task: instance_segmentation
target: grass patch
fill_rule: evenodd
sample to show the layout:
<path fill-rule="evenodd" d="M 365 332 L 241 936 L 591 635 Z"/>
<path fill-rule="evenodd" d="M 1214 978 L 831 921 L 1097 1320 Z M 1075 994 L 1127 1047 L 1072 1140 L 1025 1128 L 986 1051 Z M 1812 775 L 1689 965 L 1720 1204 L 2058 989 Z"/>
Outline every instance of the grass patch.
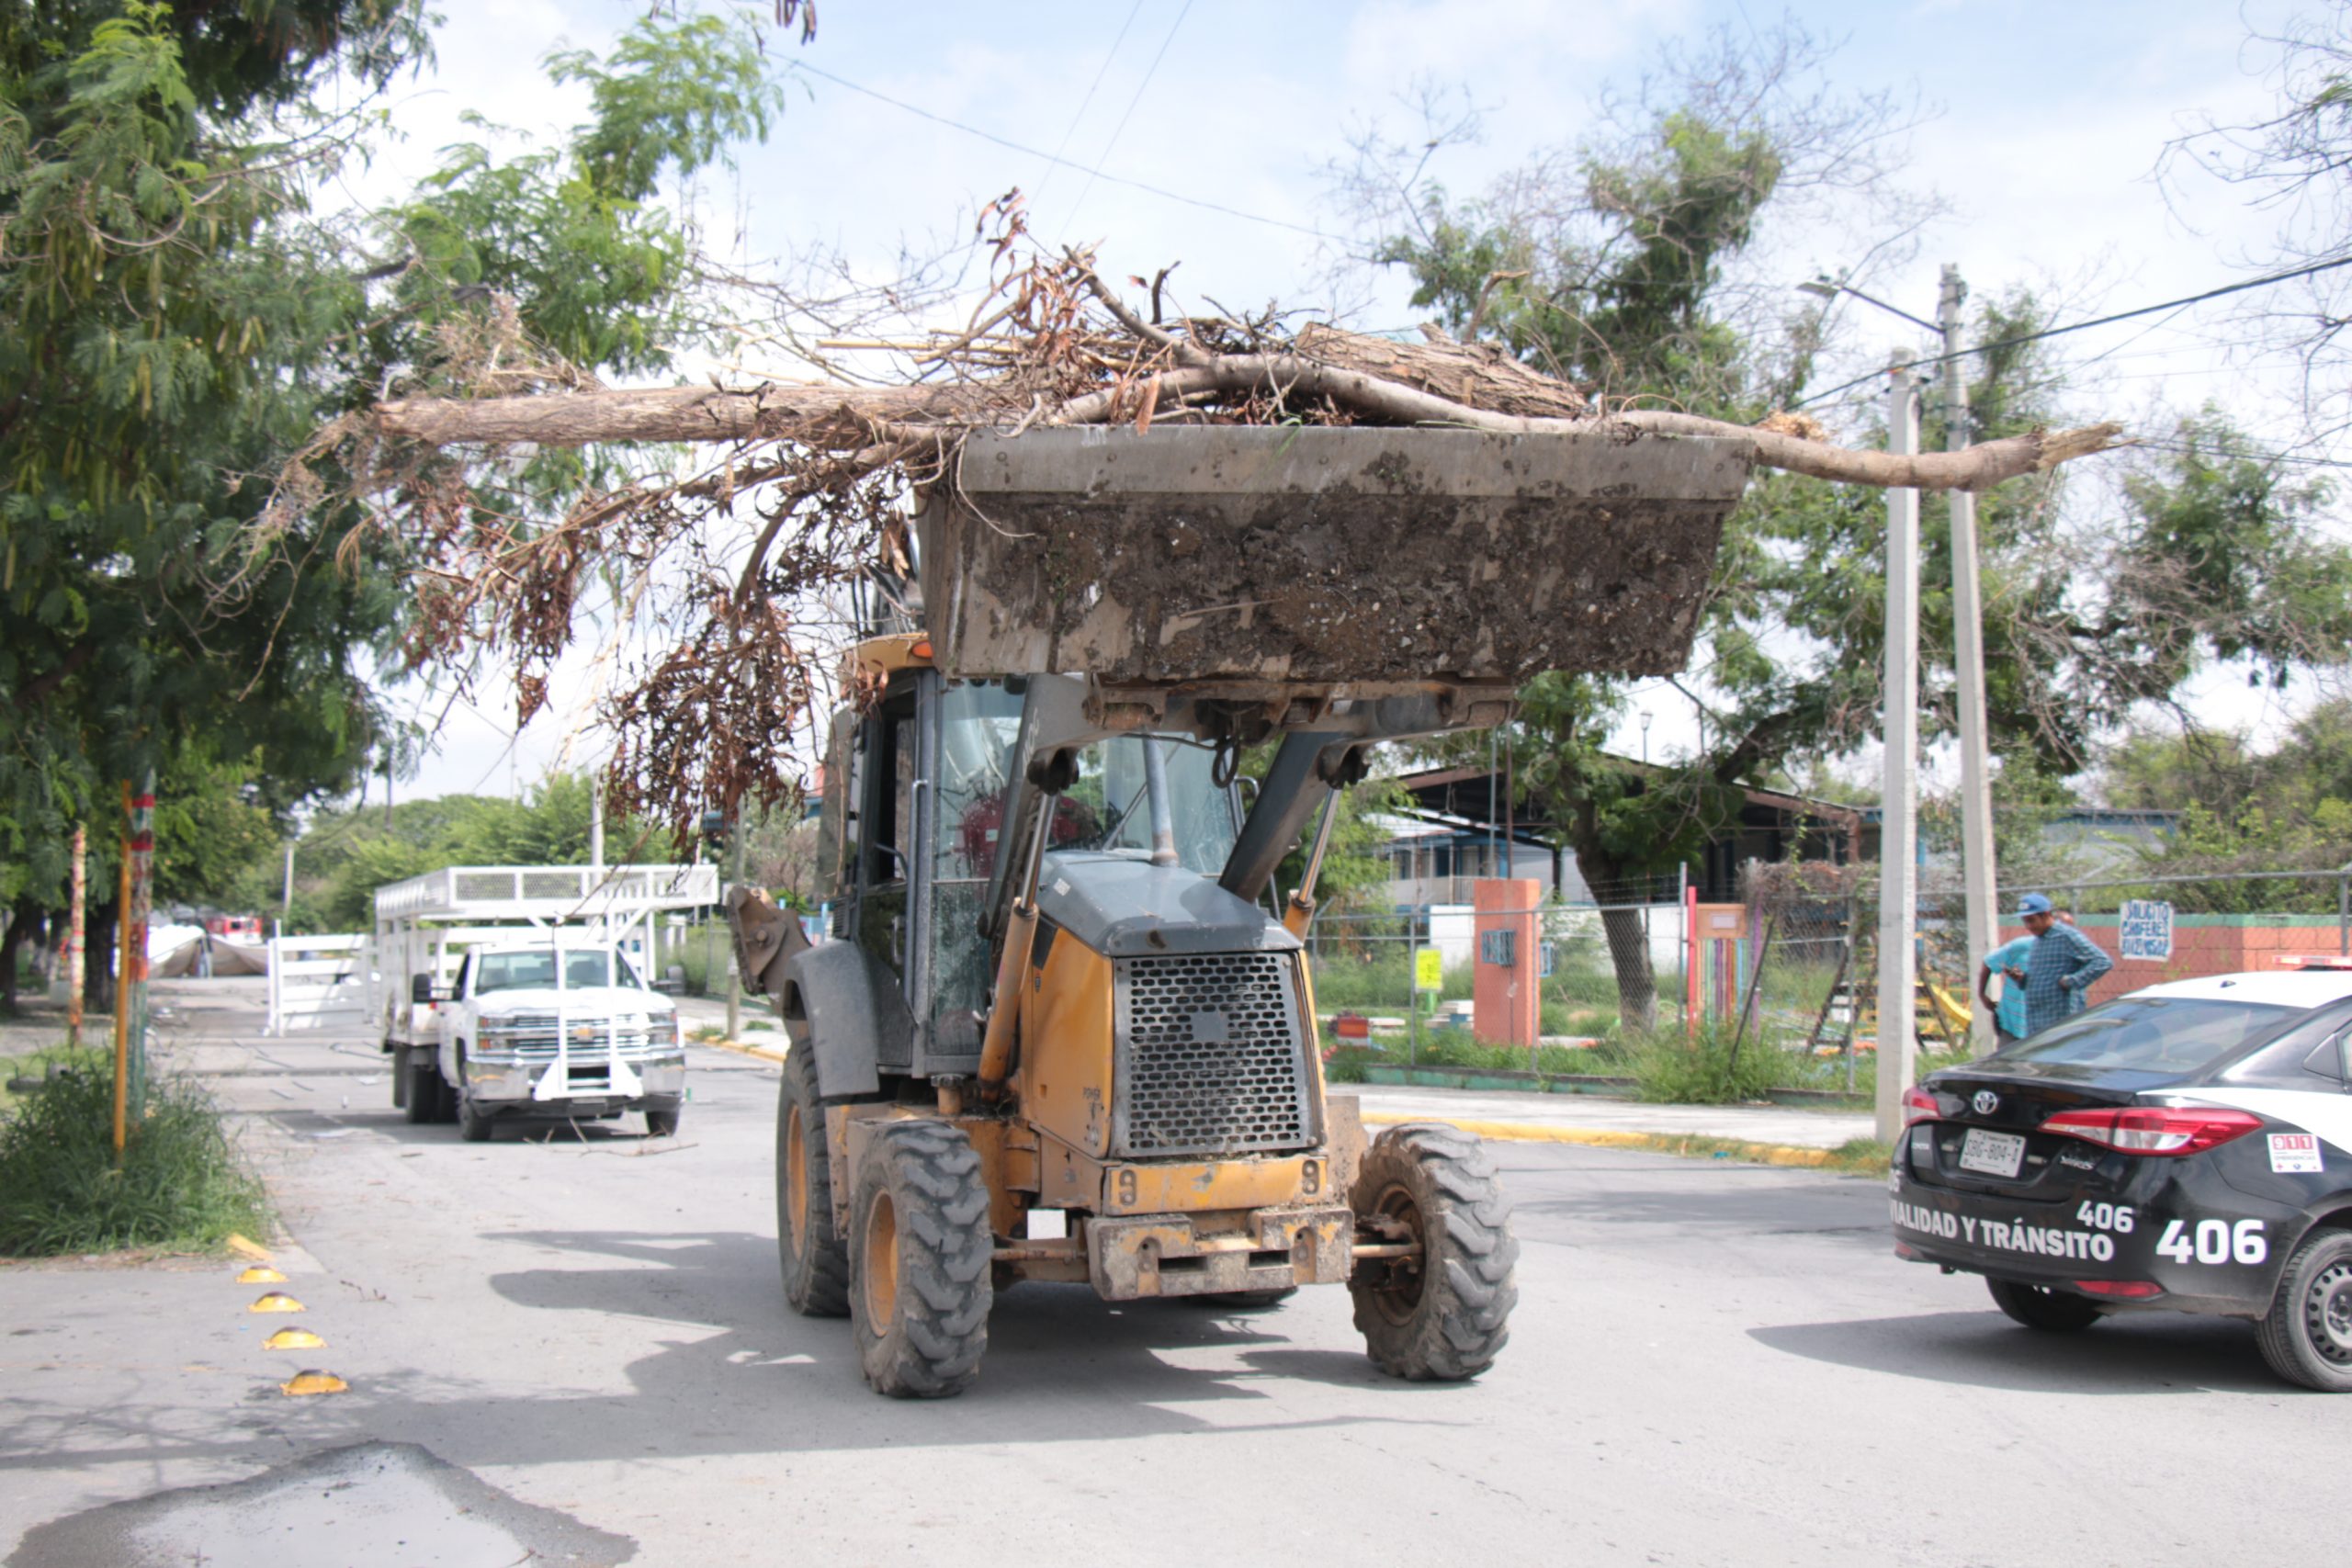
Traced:
<path fill-rule="evenodd" d="M 1632 1135 L 1639 1139 L 1638 1147 L 1684 1157 L 1728 1159 L 1779 1166 L 1792 1166 L 1847 1174 L 1883 1175 L 1891 1161 L 1891 1145 L 1868 1138 L 1855 1138 L 1833 1149 L 1801 1149 L 1789 1146 L 1698 1135 L 1645 1134 Z"/>
<path fill-rule="evenodd" d="M 110 1061 L 94 1052 L 71 1053 L 70 1070 L 20 1098 L 0 1118 L 0 1257 L 50 1257 L 143 1247 L 191 1251 L 215 1249 L 232 1234 L 266 1235 L 270 1215 L 264 1186 L 243 1161 L 209 1099 L 192 1084 L 173 1079 L 149 1083 L 145 1116 L 130 1124 L 121 1168 L 117 1169 L 110 1139 L 113 1088 Z M 44 1054 L 36 1059 L 45 1065 L 62 1054 Z"/>

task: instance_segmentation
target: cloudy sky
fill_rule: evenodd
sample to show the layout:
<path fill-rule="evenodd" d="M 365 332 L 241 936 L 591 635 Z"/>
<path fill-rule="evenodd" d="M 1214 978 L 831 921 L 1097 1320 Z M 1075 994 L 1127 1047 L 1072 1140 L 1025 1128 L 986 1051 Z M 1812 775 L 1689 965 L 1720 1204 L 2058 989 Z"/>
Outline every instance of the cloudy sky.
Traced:
<path fill-rule="evenodd" d="M 1349 306 L 1355 326 L 1401 328 L 1416 319 L 1397 278 L 1335 269 L 1357 234 L 1330 175 L 1362 132 L 1419 133 L 1409 100 L 1426 85 L 1465 96 L 1483 111 L 1483 141 L 1441 152 L 1431 172 L 1460 193 L 1590 131 L 1604 90 L 1634 87 L 1664 49 L 1691 48 L 1715 28 L 1747 37 L 1791 20 L 1835 48 L 1828 72 L 1838 88 L 1917 100 L 1903 184 L 1946 207 L 1893 262 L 1855 254 L 1854 228 L 1831 221 L 1773 236 L 1769 260 L 1790 282 L 1864 263 L 1871 293 L 1932 317 L 1939 264 L 1957 264 L 1979 297 L 2026 285 L 2062 301 L 2070 320 L 2177 298 L 2243 276 L 2274 221 L 2219 184 L 2162 188 L 2153 175 L 2166 141 L 2201 120 L 2258 118 L 2271 100 L 2267 54 L 2245 41 L 2284 7 L 2170 0 L 2058 5 L 1985 0 L 1797 4 L 1785 13 L 1716 0 L 1099 0 L 1094 4 L 829 4 L 813 44 L 774 32 L 769 50 L 791 96 L 775 136 L 692 195 L 714 244 L 759 265 L 835 252 L 866 277 L 888 276 L 903 249 L 932 250 L 968 231 L 975 208 L 1017 186 L 1043 239 L 1099 243 L 1110 276 L 1170 265 L 1196 299 Z M 647 0 L 505 0 L 447 9 L 435 72 L 400 91 L 395 122 L 406 141 L 348 186 L 353 200 L 377 199 L 415 174 L 471 109 L 527 132 L 554 132 L 583 116 L 580 99 L 546 84 L 535 62 L 556 47 L 598 48 L 647 10 Z M 2245 334 L 2218 305 L 2082 334 L 2067 341 L 2090 366 L 2095 415 L 2227 398 L 2247 429 L 2283 446 L 2295 438 L 2287 367 L 2231 345 Z M 499 789 L 535 778 L 564 752 L 561 714 L 510 739 L 504 694 L 486 691 L 482 715 L 457 705 L 408 794 Z M 1636 703 L 1655 713 L 1654 752 L 1686 744 L 1695 729 L 1689 702 L 1660 687 Z M 1866 360 L 1922 345 L 1914 329 L 1865 310 L 1852 344 Z M 2238 722 L 2278 722 L 2223 673 L 2203 697 Z M 577 714 L 588 677 L 574 670 L 558 702 Z M 573 760 L 602 754 L 595 737 L 575 736 Z"/>

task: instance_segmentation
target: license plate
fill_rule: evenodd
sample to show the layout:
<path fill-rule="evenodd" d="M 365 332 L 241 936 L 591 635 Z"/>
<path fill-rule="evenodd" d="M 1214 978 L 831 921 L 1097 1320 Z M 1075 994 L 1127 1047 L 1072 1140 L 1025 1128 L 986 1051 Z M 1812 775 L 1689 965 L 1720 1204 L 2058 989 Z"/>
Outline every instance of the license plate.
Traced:
<path fill-rule="evenodd" d="M 1959 1158 L 1959 1165 L 1964 1170 L 2005 1178 L 2014 1178 L 2020 1169 L 2026 1145 L 2024 1136 L 1971 1128 L 1965 1134 Z"/>

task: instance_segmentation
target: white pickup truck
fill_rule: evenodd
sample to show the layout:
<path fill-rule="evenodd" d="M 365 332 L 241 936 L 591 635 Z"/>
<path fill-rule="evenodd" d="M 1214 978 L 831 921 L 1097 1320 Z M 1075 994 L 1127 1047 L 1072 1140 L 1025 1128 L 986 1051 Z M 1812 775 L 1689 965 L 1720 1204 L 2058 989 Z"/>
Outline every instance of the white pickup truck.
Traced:
<path fill-rule="evenodd" d="M 467 1141 L 487 1141 L 500 1118 L 542 1116 L 588 1121 L 640 1110 L 652 1136 L 676 1133 L 684 1094 L 684 1058 L 673 1001 L 650 988 L 613 945 L 548 931 L 531 939 L 470 947 L 446 993 L 424 974 L 413 976 L 411 1003 L 429 1009 L 435 1039 L 396 1050 L 396 1093 L 412 1122 L 455 1120 Z"/>
<path fill-rule="evenodd" d="M 605 1119 L 639 1111 L 654 1136 L 676 1132 L 685 1094 L 684 1053 L 675 1004 L 644 979 L 652 914 L 716 902 L 719 887 L 711 866 L 454 867 L 379 888 L 371 974 L 380 989 L 371 1006 L 381 1025 L 381 1047 L 392 1059 L 393 1100 L 411 1122 L 457 1122 L 468 1141 L 488 1141 L 499 1121 L 528 1118 Z"/>

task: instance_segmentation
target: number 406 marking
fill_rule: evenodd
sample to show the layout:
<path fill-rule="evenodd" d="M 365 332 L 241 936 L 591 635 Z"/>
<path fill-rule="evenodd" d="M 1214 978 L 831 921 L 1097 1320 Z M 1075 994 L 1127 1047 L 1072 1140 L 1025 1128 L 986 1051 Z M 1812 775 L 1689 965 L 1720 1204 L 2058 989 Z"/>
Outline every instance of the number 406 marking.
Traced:
<path fill-rule="evenodd" d="M 2192 1233 L 2183 1220 L 2170 1220 L 2154 1250 L 2179 1264 L 2221 1265 L 2233 1261 L 2243 1265 L 2260 1265 L 2268 1256 L 2264 1221 L 2254 1219 L 2242 1220 L 2233 1224 L 2217 1218 L 2198 1221 Z"/>

